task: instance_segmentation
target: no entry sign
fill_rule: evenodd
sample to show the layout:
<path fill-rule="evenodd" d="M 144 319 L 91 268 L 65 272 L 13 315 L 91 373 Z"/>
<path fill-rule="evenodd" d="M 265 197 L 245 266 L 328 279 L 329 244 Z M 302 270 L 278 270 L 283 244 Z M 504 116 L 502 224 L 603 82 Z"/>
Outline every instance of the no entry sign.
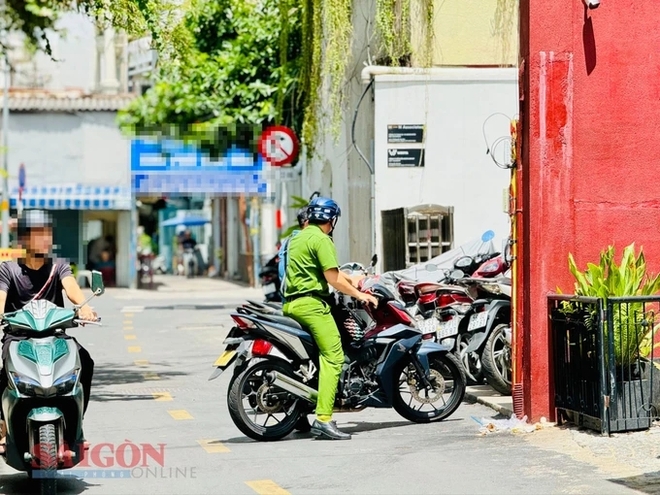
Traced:
<path fill-rule="evenodd" d="M 259 151 L 264 159 L 274 166 L 281 166 L 291 164 L 297 156 L 299 149 L 299 143 L 293 130 L 284 126 L 274 126 L 266 129 L 260 138 L 259 143 Z"/>

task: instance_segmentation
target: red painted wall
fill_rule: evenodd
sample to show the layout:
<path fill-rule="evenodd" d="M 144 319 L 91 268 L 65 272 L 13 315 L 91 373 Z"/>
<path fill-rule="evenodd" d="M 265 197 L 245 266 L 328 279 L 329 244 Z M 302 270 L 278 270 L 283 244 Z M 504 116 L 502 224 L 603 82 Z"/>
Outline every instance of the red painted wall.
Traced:
<path fill-rule="evenodd" d="M 660 19 L 657 2 L 626 0 L 602 0 L 599 9 L 586 11 L 581 0 L 521 0 L 521 62 L 524 74 L 521 83 L 522 146 L 520 215 L 522 235 L 519 239 L 521 276 L 518 292 L 520 304 L 517 320 L 524 344 L 522 355 L 523 370 L 524 412 L 532 419 L 551 415 L 547 307 L 546 296 L 559 286 L 566 292 L 573 288 L 573 280 L 568 270 L 567 255 L 572 251 L 580 267 L 597 260 L 601 249 L 614 242 L 619 249 L 633 241 L 644 247 L 650 269 L 660 270 Z"/>

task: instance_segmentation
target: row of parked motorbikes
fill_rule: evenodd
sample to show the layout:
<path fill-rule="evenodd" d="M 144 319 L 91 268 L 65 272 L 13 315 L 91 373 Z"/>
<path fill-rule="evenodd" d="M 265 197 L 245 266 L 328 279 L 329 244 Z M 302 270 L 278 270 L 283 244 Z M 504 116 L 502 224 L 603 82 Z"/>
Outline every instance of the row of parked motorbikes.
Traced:
<path fill-rule="evenodd" d="M 339 326 L 345 358 L 335 402 L 335 411 L 360 411 L 367 407 L 392 408 L 409 421 L 421 423 L 443 420 L 453 414 L 462 402 L 467 384 L 486 381 L 503 394 L 510 394 L 511 333 L 509 264 L 503 255 L 496 253 L 464 256 L 456 260 L 452 270 L 439 268 L 431 263 L 425 267 L 427 274 L 438 272 L 435 282 L 419 282 L 396 271 L 375 275 L 376 255 L 368 267 L 358 263 L 347 263 L 340 268 L 347 273 L 365 275 L 357 289 L 378 298 L 378 307 L 364 306 L 352 297 L 334 293 L 333 311 Z M 272 286 L 267 288 L 265 302 L 248 301 L 230 315 L 235 323 L 224 342 L 226 349 L 214 364 L 215 369 L 209 379 L 215 379 L 233 365 L 234 369 L 228 388 L 227 403 L 230 416 L 235 424 L 246 436 L 260 441 L 278 440 L 292 433 L 302 416 L 313 413 L 318 395 L 319 355 L 312 335 L 296 321 L 283 315 L 281 301 L 275 301 L 279 287 L 276 265 L 267 270 Z"/>
<path fill-rule="evenodd" d="M 459 257 L 455 262 L 452 270 L 441 270 L 435 282 L 420 282 L 406 277 L 397 272 L 387 272 L 379 276 L 382 284 L 386 285 L 394 298 L 402 302 L 406 310 L 420 328 L 425 332 L 435 333 L 438 342 L 451 346 L 462 362 L 470 385 L 487 383 L 503 395 L 511 395 L 511 292 L 510 261 L 505 253 L 489 252 L 470 256 Z M 261 271 L 260 276 L 266 303 L 281 303 L 280 284 L 275 257 Z M 351 274 L 372 275 L 377 258 L 373 257 L 369 269 L 358 263 L 349 263 L 342 266 L 342 270 Z M 437 265 L 429 264 L 424 267 L 427 272 L 439 272 Z M 367 313 L 362 309 L 361 315 L 369 320 Z"/>

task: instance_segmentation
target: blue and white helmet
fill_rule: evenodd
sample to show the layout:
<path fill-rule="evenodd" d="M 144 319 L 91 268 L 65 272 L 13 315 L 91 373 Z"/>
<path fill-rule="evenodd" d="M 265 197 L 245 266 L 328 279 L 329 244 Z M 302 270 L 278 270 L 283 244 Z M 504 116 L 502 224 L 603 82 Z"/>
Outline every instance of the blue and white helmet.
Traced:
<path fill-rule="evenodd" d="M 308 206 L 308 219 L 312 222 L 322 223 L 333 222 L 341 215 L 341 210 L 337 203 L 333 199 L 322 197 L 317 197 L 312 200 Z"/>

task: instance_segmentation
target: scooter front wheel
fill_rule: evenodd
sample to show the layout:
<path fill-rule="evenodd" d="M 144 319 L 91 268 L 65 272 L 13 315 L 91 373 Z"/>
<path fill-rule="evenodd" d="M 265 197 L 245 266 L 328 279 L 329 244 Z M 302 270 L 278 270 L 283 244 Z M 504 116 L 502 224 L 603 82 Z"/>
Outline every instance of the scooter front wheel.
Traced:
<path fill-rule="evenodd" d="M 39 469 L 40 473 L 41 495 L 56 495 L 57 491 L 57 464 L 58 460 L 57 455 L 57 449 L 55 425 L 51 424 L 47 424 L 39 427 L 39 448 L 38 455 L 40 468 Z"/>

